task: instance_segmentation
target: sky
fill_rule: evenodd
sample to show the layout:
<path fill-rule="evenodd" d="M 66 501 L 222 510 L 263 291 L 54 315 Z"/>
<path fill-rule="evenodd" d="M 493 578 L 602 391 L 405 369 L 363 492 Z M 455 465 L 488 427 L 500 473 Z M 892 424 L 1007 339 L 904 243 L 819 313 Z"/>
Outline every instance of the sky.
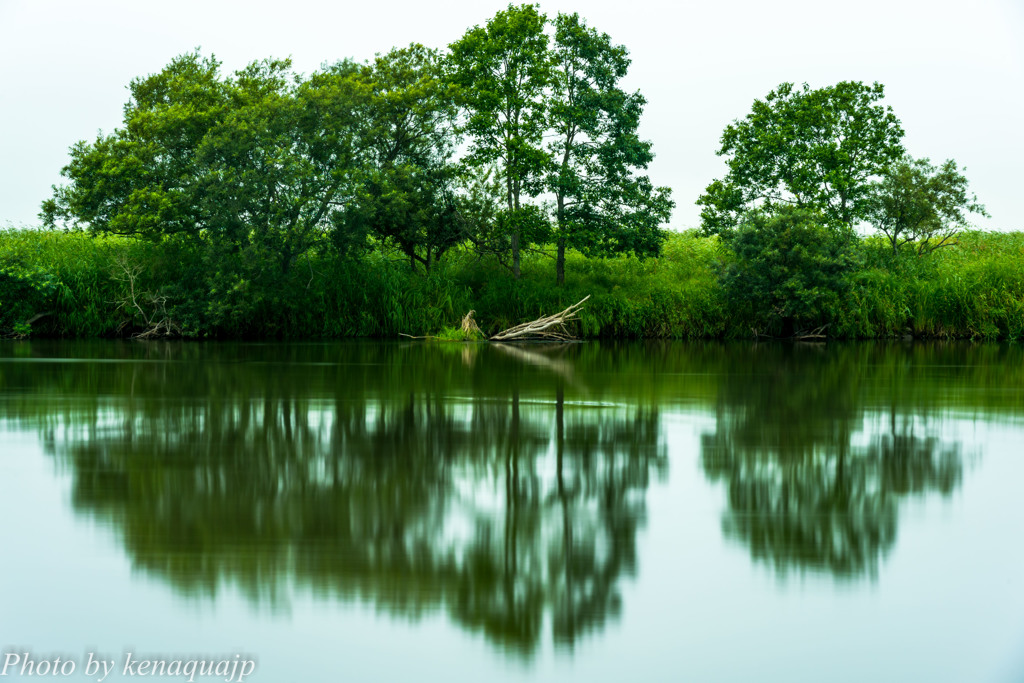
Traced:
<path fill-rule="evenodd" d="M 885 100 L 903 124 L 908 153 L 937 162 L 955 158 L 991 217 L 973 220 L 984 230 L 1024 230 L 1024 0 L 845 0 L 682 0 L 668 1 L 544 0 L 539 7 L 551 17 L 560 12 L 577 12 L 592 26 L 628 48 L 633 62 L 624 87 L 641 92 L 648 100 L 640 130 L 657 155 L 648 172 L 654 184 L 671 187 L 677 206 L 669 227 L 684 229 L 699 225 L 697 198 L 711 181 L 725 174 L 724 160 L 716 155 L 724 126 L 750 112 L 752 103 L 786 81 L 821 87 L 845 80 L 884 83 Z M 296 70 L 306 74 L 345 57 L 362 61 L 412 41 L 442 49 L 475 25 L 481 25 L 509 3 L 489 0 L 265 1 L 176 0 L 172 3 L 143 0 L 0 0 L 0 225 L 37 226 L 40 203 L 51 195 L 72 145 L 120 127 L 130 80 L 160 71 L 174 57 L 197 48 L 220 59 L 226 72 L 267 57 L 291 57 Z"/>

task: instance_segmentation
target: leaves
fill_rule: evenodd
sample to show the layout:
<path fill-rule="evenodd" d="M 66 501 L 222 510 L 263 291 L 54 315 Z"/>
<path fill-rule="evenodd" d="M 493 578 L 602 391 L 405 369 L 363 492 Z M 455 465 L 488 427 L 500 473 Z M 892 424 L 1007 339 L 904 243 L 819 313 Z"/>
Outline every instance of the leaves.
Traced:
<path fill-rule="evenodd" d="M 668 220 L 673 205 L 668 188 L 653 188 L 647 176 L 636 176 L 637 169 L 645 169 L 653 158 L 651 143 L 640 139 L 637 130 L 645 101 L 640 93 L 627 93 L 618 86 L 630 63 L 626 47 L 613 45 L 609 36 L 586 26 L 577 14 L 559 14 L 555 21 L 554 76 L 549 109 L 549 123 L 553 139 L 548 148 L 552 158 L 547 179 L 548 190 L 555 195 L 557 235 L 559 242 L 559 284 L 564 280 L 564 246 L 571 246 L 591 255 L 630 253 L 642 256 L 657 255 L 664 238 L 659 226 Z"/>
<path fill-rule="evenodd" d="M 850 228 L 867 216 L 872 181 L 903 156 L 903 131 L 891 108 L 880 104 L 885 88 L 878 83 L 868 86 L 860 82 L 845 81 L 813 91 L 806 83 L 801 90 L 785 82 L 761 100 L 756 100 L 746 119 L 735 121 L 724 129 L 718 154 L 727 157 L 728 172 L 724 179 L 714 181 L 696 203 L 702 206 L 702 226 L 707 233 L 715 234 L 735 228 L 744 212 L 759 208 L 768 211 L 787 205 L 819 211 L 830 224 Z"/>
<path fill-rule="evenodd" d="M 292 74 L 289 60 L 256 61 L 230 77 L 221 77 L 217 60 L 192 53 L 176 58 L 160 73 L 132 81 L 123 127 L 91 144 L 82 141 L 72 148 L 71 161 L 62 173 L 71 183 L 55 190 L 53 198 L 44 204 L 42 215 L 47 224 L 86 227 L 93 231 L 159 239 L 179 233 L 230 251 L 259 250 L 283 273 L 320 241 L 330 226 L 334 202 L 351 190 L 345 184 L 359 145 L 352 104 L 352 89 L 342 85 L 347 74 L 339 69 L 306 81 Z"/>
<path fill-rule="evenodd" d="M 838 232 L 824 225 L 824 216 L 804 209 L 784 208 L 773 214 L 758 211 L 750 213 L 747 218 L 727 239 L 736 259 L 722 273 L 721 280 L 733 310 L 751 321 L 759 332 L 777 331 L 788 337 L 803 328 L 828 324 L 835 312 L 841 308 L 841 296 L 849 287 L 849 276 L 859 263 L 852 234 Z"/>
<path fill-rule="evenodd" d="M 928 159 L 917 159 L 907 156 L 891 168 L 882 179 L 873 185 L 873 191 L 868 204 L 870 221 L 886 237 L 896 255 L 904 245 L 913 245 L 918 256 L 955 243 L 956 234 L 969 226 L 966 214 L 973 213 L 988 217 L 986 210 L 968 190 L 968 180 L 961 174 L 954 160 L 948 160 L 938 167 L 932 165 Z"/>

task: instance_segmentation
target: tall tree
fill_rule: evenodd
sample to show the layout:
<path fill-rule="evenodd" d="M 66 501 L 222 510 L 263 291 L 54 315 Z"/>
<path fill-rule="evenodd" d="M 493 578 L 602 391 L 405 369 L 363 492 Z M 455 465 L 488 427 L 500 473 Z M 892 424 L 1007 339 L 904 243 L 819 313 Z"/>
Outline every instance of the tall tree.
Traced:
<path fill-rule="evenodd" d="M 496 166 L 504 181 L 506 210 L 505 223 L 508 227 L 513 276 L 520 277 L 520 253 L 531 229 L 536 228 L 535 211 L 524 209 L 524 199 L 538 196 L 543 191 L 543 174 L 549 163 L 549 154 L 544 148 L 542 139 L 545 129 L 545 96 L 551 77 L 551 67 L 548 55 L 548 37 L 544 32 L 546 17 L 533 5 L 510 6 L 499 12 L 483 27 L 476 26 L 450 46 L 451 80 L 458 88 L 459 101 L 467 113 L 463 129 L 471 137 L 466 161 L 472 166 Z"/>
<path fill-rule="evenodd" d="M 697 202 L 702 207 L 702 226 L 712 234 L 735 228 L 745 212 L 757 207 L 769 211 L 784 205 L 820 211 L 832 226 L 851 228 L 866 217 L 873 182 L 903 156 L 902 127 L 890 108 L 879 103 L 885 93 L 882 85 L 845 81 L 821 89 L 795 88 L 792 83 L 783 83 L 763 100 L 755 100 L 751 114 L 725 127 L 718 155 L 727 156 L 728 172 L 724 179 L 712 182 Z"/>
<path fill-rule="evenodd" d="M 358 173 L 358 191 L 346 209 L 343 229 L 336 232 L 338 243 L 359 241 L 369 234 L 382 241 L 394 243 L 408 257 L 414 268 L 418 262 L 427 270 L 449 249 L 465 239 L 458 219 L 451 187 L 456 172 L 451 159 L 458 138 L 455 131 L 456 110 L 449 85 L 443 75 L 438 51 L 414 44 L 376 57 L 372 63 L 361 67 L 351 78 L 362 103 L 360 115 L 364 123 L 363 156 Z"/>
<path fill-rule="evenodd" d="M 956 236 L 967 224 L 967 213 L 989 216 L 984 207 L 968 189 L 968 182 L 953 160 L 948 160 L 938 167 L 932 165 L 928 159 L 914 159 L 908 156 L 889 169 L 883 178 L 875 185 L 869 206 L 869 217 L 872 224 L 885 235 L 896 255 L 904 245 L 912 244 L 919 256 L 944 246 L 956 244 Z"/>
<path fill-rule="evenodd" d="M 636 169 L 645 169 L 653 158 L 651 143 L 640 139 L 637 130 L 645 100 L 640 93 L 626 93 L 619 85 L 630 64 L 626 47 L 613 45 L 609 36 L 590 28 L 575 14 L 559 14 L 555 20 L 554 65 L 549 111 L 551 165 L 547 185 L 555 198 L 556 277 L 559 284 L 564 283 L 566 246 L 570 246 L 592 255 L 631 252 L 641 256 L 658 254 L 664 236 L 659 225 L 668 220 L 673 205 L 668 188 L 653 188 L 647 176 L 635 176 Z"/>

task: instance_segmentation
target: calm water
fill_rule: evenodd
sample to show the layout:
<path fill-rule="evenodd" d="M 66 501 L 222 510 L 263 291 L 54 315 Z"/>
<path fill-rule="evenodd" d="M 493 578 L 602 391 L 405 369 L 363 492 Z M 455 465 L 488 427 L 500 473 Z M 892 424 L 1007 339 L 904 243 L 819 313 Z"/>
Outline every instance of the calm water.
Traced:
<path fill-rule="evenodd" d="M 59 655 L 69 681 L 85 680 L 89 657 L 114 663 L 107 681 L 141 678 L 132 660 L 162 660 L 165 671 L 216 661 L 196 681 L 236 680 L 251 660 L 256 683 L 303 681 L 851 681 L 1008 682 L 1024 680 L 1024 353 L 1020 346 L 863 344 L 822 346 L 649 344 L 515 347 L 376 343 L 234 345 L 40 342 L 0 343 L 0 679 L 33 680 Z"/>

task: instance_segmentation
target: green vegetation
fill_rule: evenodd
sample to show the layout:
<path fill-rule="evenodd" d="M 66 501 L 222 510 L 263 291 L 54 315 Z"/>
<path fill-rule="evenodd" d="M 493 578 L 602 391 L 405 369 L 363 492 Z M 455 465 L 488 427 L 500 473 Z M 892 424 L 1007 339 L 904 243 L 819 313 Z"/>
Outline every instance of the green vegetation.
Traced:
<path fill-rule="evenodd" d="M 951 159 L 938 168 L 907 155 L 902 144 L 903 130 L 891 108 L 881 104 L 885 89 L 878 83 L 843 82 L 819 89 L 785 83 L 754 104 L 750 115 L 725 127 L 718 154 L 727 157 L 728 174 L 721 180 L 714 180 L 699 199 L 703 234 L 720 236 L 733 255 L 733 262 L 718 271 L 730 306 L 752 325 L 753 334 L 798 336 L 876 337 L 897 334 L 901 326 L 906 333 L 945 336 L 1018 337 L 1020 324 L 1006 310 L 1019 311 L 1020 280 L 1003 276 L 997 281 L 987 280 L 996 291 L 972 286 L 973 301 L 948 298 L 947 287 L 962 291 L 965 272 L 957 272 L 953 284 L 947 281 L 940 265 L 917 260 L 941 247 L 957 245 L 956 236 L 967 227 L 966 213 L 988 214 L 968 190 L 968 182 Z M 880 259 L 875 240 L 861 241 L 855 230 L 867 223 L 883 234 L 890 249 L 890 259 Z M 890 297 L 874 298 L 875 287 L 887 288 Z M 944 300 L 941 312 L 935 311 L 934 300 Z"/>
<path fill-rule="evenodd" d="M 642 259 L 630 256 L 594 260 L 569 250 L 564 288 L 553 288 L 555 262 L 544 256 L 527 254 L 519 281 L 495 261 L 478 257 L 472 249 L 461 248 L 447 255 L 427 274 L 414 272 L 398 250 L 370 252 L 356 259 L 313 254 L 284 278 L 275 277 L 276 289 L 246 282 L 229 291 L 207 287 L 210 263 L 204 253 L 172 241 L 155 243 L 123 237 L 49 231 L 0 231 L 0 263 L 30 277 L 38 288 L 6 275 L 0 277 L 0 301 L 4 302 L 3 332 L 8 335 L 39 313 L 50 313 L 30 324 L 33 336 L 114 337 L 141 333 L 164 315 L 153 298 L 166 297 L 162 308 L 187 338 L 337 338 L 359 336 L 435 335 L 446 326 L 457 330 L 463 314 L 473 309 L 485 335 L 561 309 L 591 293 L 578 327 L 586 338 L 750 338 L 752 328 L 764 334 L 782 335 L 781 319 L 764 320 L 766 309 L 750 291 L 743 307 L 728 296 L 738 285 L 743 258 L 736 258 L 720 239 L 692 232 L 668 234 L 661 257 Z M 815 324 L 819 313 L 834 338 L 923 337 L 1024 340 L 1024 234 L 965 232 L 956 245 L 923 258 L 895 258 L 887 241 L 877 237 L 855 242 L 843 253 L 863 266 L 846 273 L 842 295 L 811 303 L 809 309 L 792 309 L 795 330 Z M 809 247 L 805 258 L 813 260 L 828 245 L 810 240 L 822 228 L 794 219 L 789 227 Z M 799 304 L 803 292 L 822 287 L 807 273 L 787 286 Z M 839 272 L 825 268 L 820 277 L 835 278 Z M 755 256 L 751 263 L 764 263 L 770 256 Z M 762 279 L 759 286 L 782 292 Z M 790 239 L 781 230 L 772 240 Z M 130 304 L 132 292 L 142 311 Z"/>
<path fill-rule="evenodd" d="M 906 155 L 900 122 L 882 101 L 884 87 L 847 81 L 819 89 L 784 83 L 723 131 L 721 150 L 729 171 L 700 197 L 702 233 L 671 234 L 662 228 L 674 207 L 668 188 L 656 188 L 643 172 L 653 158 L 652 144 L 637 135 L 645 97 L 621 89 L 630 64 L 627 50 L 573 14 L 548 19 L 535 5 L 509 6 L 440 52 L 413 43 L 361 64 L 345 59 L 309 75 L 294 74 L 289 61 L 268 59 L 224 75 L 217 60 L 193 53 L 178 57 L 159 73 L 132 81 L 122 128 L 72 147 L 63 185 L 43 204 L 41 216 L 49 230 L 0 234 L 0 335 L 181 336 L 188 338 L 325 338 L 408 335 L 459 338 L 459 319 L 472 308 L 485 335 L 558 310 L 591 294 L 578 326 L 585 337 L 719 338 L 765 336 L 1021 338 L 1022 282 L 1018 236 L 968 234 L 967 213 L 986 214 L 952 159 L 938 167 Z M 870 223 L 885 237 L 861 238 L 856 231 Z"/>
<path fill-rule="evenodd" d="M 961 174 L 954 160 L 948 160 L 939 168 L 932 166 L 928 159 L 914 159 L 908 156 L 892 166 L 874 189 L 868 207 L 868 214 L 871 221 L 888 240 L 897 256 L 903 246 L 912 245 L 920 256 L 952 243 L 956 236 L 967 224 L 966 212 L 987 216 L 986 210 L 968 190 L 968 180 Z"/>
<path fill-rule="evenodd" d="M 856 243 L 850 232 L 830 230 L 821 215 L 807 210 L 784 207 L 773 213 L 751 212 L 738 229 L 726 232 L 724 238 L 736 258 L 721 274 L 726 298 L 738 307 L 739 317 L 749 321 L 755 334 L 767 332 L 789 337 L 814 325 L 828 325 L 840 309 L 841 300 L 851 287 L 849 277 L 857 265 Z"/>
<path fill-rule="evenodd" d="M 878 82 L 869 87 L 859 82 L 843 82 L 813 91 L 806 83 L 800 91 L 785 82 L 761 100 L 755 101 L 750 115 L 725 127 L 718 155 L 727 157 L 728 173 L 724 180 L 712 182 L 696 203 L 703 206 L 701 223 L 706 231 L 717 234 L 735 227 L 749 210 L 776 211 L 779 207 L 792 206 L 820 211 L 830 226 L 852 228 L 867 216 L 867 205 L 871 195 L 871 182 L 902 156 L 902 127 L 890 108 L 879 104 L 885 89 Z"/>

